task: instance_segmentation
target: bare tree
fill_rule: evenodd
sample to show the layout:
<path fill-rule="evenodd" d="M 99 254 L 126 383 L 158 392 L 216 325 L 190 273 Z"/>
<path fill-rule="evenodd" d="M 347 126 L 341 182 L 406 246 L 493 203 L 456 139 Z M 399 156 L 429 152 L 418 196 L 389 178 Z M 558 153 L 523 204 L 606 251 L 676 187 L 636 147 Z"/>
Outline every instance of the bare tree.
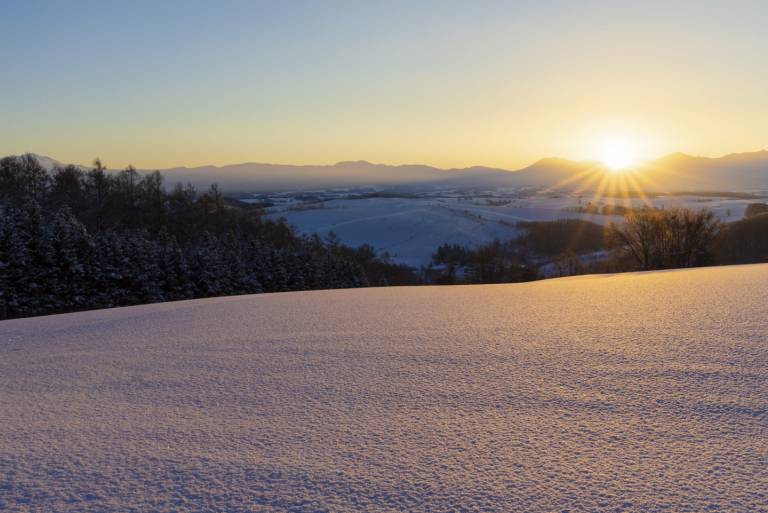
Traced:
<path fill-rule="evenodd" d="M 711 258 L 713 245 L 720 226 L 719 222 L 711 211 L 694 211 L 687 209 L 658 210 L 649 208 L 628 213 L 622 225 L 610 225 L 609 232 L 612 241 L 627 251 L 633 258 L 639 268 L 643 270 L 700 266 L 708 264 Z"/>

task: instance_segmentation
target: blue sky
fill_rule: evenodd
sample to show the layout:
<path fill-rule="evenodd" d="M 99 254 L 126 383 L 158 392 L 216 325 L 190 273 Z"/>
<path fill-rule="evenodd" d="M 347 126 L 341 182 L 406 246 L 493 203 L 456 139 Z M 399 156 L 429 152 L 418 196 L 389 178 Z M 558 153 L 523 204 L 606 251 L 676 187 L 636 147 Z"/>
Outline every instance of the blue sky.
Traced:
<path fill-rule="evenodd" d="M 633 139 L 648 158 L 672 150 L 711 155 L 762 148 L 768 136 L 768 64 L 768 41 L 762 26 L 768 17 L 767 2 L 620 2 L 401 2 L 111 1 L 10 1 L 3 2 L 0 13 L 0 102 L 0 154 L 34 151 L 67 161 L 88 162 L 99 155 L 110 165 L 156 167 L 249 161 L 324 163 L 350 159 L 459 166 L 476 164 L 517 167 L 544 156 L 591 158 L 598 138 L 616 135 Z"/>

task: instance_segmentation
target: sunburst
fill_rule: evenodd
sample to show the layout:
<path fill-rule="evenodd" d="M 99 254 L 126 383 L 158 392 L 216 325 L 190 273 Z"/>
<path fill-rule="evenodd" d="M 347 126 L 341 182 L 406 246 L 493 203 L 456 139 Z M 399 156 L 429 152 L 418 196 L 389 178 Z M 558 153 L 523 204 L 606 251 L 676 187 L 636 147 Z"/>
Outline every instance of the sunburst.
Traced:
<path fill-rule="evenodd" d="M 600 151 L 599 158 L 609 171 L 616 173 L 623 172 L 635 165 L 637 162 L 637 156 L 636 143 L 632 140 L 628 138 L 616 136 L 611 136 L 603 139 L 600 144 Z"/>

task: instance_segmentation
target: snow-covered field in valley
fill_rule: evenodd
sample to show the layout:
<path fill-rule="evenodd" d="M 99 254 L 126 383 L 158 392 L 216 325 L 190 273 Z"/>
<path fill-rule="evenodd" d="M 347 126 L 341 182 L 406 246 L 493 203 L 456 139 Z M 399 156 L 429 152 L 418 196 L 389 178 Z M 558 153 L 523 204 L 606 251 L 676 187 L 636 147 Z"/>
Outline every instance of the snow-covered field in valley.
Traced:
<path fill-rule="evenodd" d="M 489 243 L 495 239 L 508 240 L 519 236 L 516 223 L 530 221 L 551 221 L 563 219 L 580 219 L 603 225 L 622 221 L 623 216 L 588 214 L 568 210 L 588 203 L 592 196 L 585 194 L 582 198 L 566 195 L 551 197 L 544 195 L 509 200 L 507 205 L 483 205 L 487 198 L 381 198 L 332 200 L 298 209 L 278 207 L 269 210 L 273 218 L 284 218 L 302 233 L 326 235 L 333 231 L 342 242 L 355 247 L 368 243 L 380 252 L 388 252 L 394 261 L 418 268 L 429 264 L 433 253 L 444 243 L 473 247 Z M 595 202 L 599 207 L 608 204 L 639 208 L 647 204 L 659 208 L 680 207 L 711 210 L 721 220 L 730 222 L 742 219 L 747 204 L 756 200 L 735 199 L 687 196 L 661 196 L 648 199 L 603 198 Z"/>
<path fill-rule="evenodd" d="M 491 242 L 495 239 L 507 240 L 515 238 L 518 234 L 515 223 L 527 221 L 547 221 L 570 218 L 583 219 L 602 224 L 622 219 L 621 217 L 567 212 L 562 209 L 562 201 L 536 201 L 518 200 L 515 205 L 499 207 L 478 205 L 468 201 L 421 199 L 376 198 L 372 199 L 326 201 L 321 208 L 302 210 L 278 210 L 271 215 L 276 218 L 282 217 L 305 234 L 317 233 L 324 236 L 332 232 L 343 242 L 354 247 L 368 243 L 380 252 L 388 252 L 394 261 L 418 268 L 429 264 L 432 256 L 439 246 L 446 243 L 474 247 Z"/>
<path fill-rule="evenodd" d="M 29 512 L 462 511 L 579 511 L 768 512 L 768 264 L 552 280 L 525 284 L 343 290 L 219 298 L 0 322 L 0 510 Z"/>

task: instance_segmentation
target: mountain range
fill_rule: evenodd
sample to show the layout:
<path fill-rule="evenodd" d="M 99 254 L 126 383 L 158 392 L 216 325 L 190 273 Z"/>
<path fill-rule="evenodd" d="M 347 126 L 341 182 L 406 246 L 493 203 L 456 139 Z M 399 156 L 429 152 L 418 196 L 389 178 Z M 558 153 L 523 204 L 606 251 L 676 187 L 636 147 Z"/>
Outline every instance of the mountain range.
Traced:
<path fill-rule="evenodd" d="M 341 187 L 362 187 L 373 186 L 394 189 L 428 189 L 432 188 L 487 189 L 506 187 L 528 187 L 557 189 L 596 188 L 605 176 L 613 179 L 617 186 L 629 190 L 641 189 L 648 192 L 713 191 L 768 191 L 768 150 L 754 152 L 730 154 L 719 158 L 698 157 L 680 153 L 674 153 L 655 160 L 644 162 L 619 174 L 611 174 L 601 163 L 594 161 L 575 161 L 558 158 L 544 158 L 525 168 L 515 171 L 479 166 L 457 169 L 445 169 L 419 164 L 399 165 L 376 164 L 365 161 L 349 161 L 328 165 L 293 165 L 258 163 L 246 163 L 221 166 L 177 167 L 160 170 L 168 183 L 189 182 L 200 188 L 205 188 L 216 182 L 228 193 L 247 193 L 261 191 L 302 190 Z M 61 163 L 50 157 L 35 155 L 44 167 L 51 169 Z"/>

